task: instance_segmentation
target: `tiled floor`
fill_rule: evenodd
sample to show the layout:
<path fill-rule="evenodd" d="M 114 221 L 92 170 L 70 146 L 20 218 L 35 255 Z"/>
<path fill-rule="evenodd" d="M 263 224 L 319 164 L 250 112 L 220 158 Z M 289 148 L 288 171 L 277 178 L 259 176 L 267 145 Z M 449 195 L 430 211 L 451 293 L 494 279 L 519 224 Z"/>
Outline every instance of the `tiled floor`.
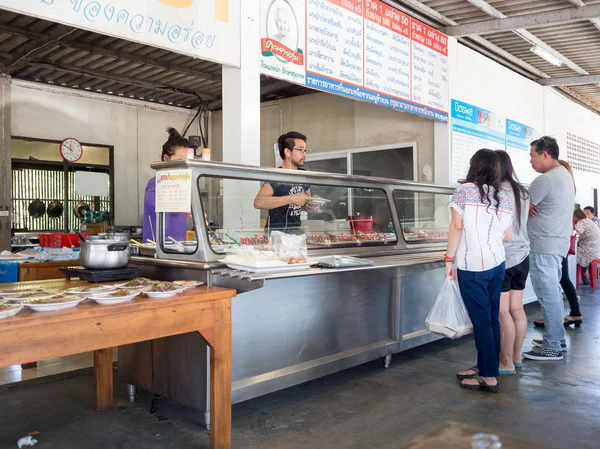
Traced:
<path fill-rule="evenodd" d="M 56 358 L 37 362 L 37 368 L 21 369 L 21 365 L 14 365 L 0 369 L 0 385 L 4 385 L 16 382 L 34 379 L 46 376 L 60 374 L 81 369 L 89 368 L 93 366 L 93 353 L 89 352 L 63 357 Z M 117 361 L 117 352 L 115 347 L 113 354 L 113 360 Z"/>

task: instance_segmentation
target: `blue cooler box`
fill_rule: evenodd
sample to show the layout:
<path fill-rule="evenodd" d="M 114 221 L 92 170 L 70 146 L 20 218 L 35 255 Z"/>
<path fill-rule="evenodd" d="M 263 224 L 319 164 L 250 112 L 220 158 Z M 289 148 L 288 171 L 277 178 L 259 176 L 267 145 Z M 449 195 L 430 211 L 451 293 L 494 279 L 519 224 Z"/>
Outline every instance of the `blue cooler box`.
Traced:
<path fill-rule="evenodd" d="M 19 264 L 16 262 L 6 262 L 0 261 L 0 283 L 11 283 L 18 282 L 18 270 Z"/>

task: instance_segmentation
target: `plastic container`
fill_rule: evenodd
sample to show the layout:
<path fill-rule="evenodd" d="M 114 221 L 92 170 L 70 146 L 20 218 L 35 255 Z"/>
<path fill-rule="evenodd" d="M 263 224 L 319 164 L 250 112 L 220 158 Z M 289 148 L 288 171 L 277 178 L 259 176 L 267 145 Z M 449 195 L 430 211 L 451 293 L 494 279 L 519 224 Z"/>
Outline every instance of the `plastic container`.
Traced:
<path fill-rule="evenodd" d="M 19 264 L 15 262 L 0 262 L 0 283 L 11 283 L 18 282 L 18 270 Z"/>
<path fill-rule="evenodd" d="M 210 161 L 211 159 L 211 152 L 210 148 L 202 148 L 202 159 L 206 161 Z"/>
<path fill-rule="evenodd" d="M 349 216 L 348 221 L 350 222 L 351 228 L 354 232 L 371 233 L 373 230 L 373 218 L 372 216 L 357 214 L 358 215 Z"/>
<path fill-rule="evenodd" d="M 78 237 L 75 233 L 68 233 L 70 234 L 62 233 L 46 233 L 44 234 L 39 234 L 40 242 L 40 246 L 47 248 L 54 248 L 71 247 L 80 248 L 80 241 Z M 87 238 L 87 234 L 83 234 L 84 238 Z"/>

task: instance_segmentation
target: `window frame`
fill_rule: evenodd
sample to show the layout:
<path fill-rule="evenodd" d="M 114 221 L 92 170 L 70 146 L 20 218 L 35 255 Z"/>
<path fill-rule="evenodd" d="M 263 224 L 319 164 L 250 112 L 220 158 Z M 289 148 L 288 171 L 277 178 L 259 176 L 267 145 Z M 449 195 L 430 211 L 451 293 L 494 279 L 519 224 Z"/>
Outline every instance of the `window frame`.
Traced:
<path fill-rule="evenodd" d="M 407 148 L 412 147 L 413 167 L 413 177 L 404 181 L 418 181 L 417 147 L 417 141 L 407 141 L 409 142 L 404 142 L 368 147 L 364 147 L 342 150 L 338 150 L 327 152 L 319 152 L 317 153 L 309 152 L 306 159 L 306 162 L 346 158 L 347 166 L 347 175 L 353 175 L 352 170 L 353 172 L 354 167 L 352 155 L 359 153 L 383 151 L 390 150 Z"/>
<path fill-rule="evenodd" d="M 110 215 L 110 221 L 114 223 L 115 219 L 115 195 L 114 172 L 114 145 L 94 144 L 81 142 L 82 146 L 105 148 L 109 149 L 109 165 L 96 164 L 60 161 L 35 160 L 11 158 L 11 184 L 14 165 L 29 168 L 35 168 L 52 167 L 64 172 L 64 176 L 68 179 L 69 172 L 82 171 L 108 170 L 109 180 L 109 201 L 111 206 Z M 69 205 L 68 183 L 65 183 L 64 201 L 65 201 L 63 216 L 63 232 L 70 232 L 68 203 Z M 35 142 L 48 143 L 60 145 L 61 140 L 48 139 L 29 137 L 15 135 L 10 137 L 11 140 L 21 140 L 31 142 Z M 48 232 L 44 230 L 29 230 L 30 233 L 41 232 Z M 14 192 L 11 192 L 11 214 L 12 212 L 12 204 Z M 11 218 L 11 232 L 13 229 L 13 224 Z M 62 232 L 60 231 L 47 231 L 50 232 Z"/>

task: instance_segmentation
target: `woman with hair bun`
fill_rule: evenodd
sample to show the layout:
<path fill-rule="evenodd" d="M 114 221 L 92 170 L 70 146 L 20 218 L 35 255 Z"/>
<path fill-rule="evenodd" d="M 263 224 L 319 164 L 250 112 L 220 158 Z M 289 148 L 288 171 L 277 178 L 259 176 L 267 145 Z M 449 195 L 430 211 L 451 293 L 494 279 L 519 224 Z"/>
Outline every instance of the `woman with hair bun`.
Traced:
<path fill-rule="evenodd" d="M 156 189 L 156 178 L 154 177 L 149 180 L 145 190 L 144 205 L 143 230 L 143 241 L 154 240 L 155 236 L 153 233 L 157 230 L 156 221 L 156 207 L 155 203 Z M 181 136 L 178 131 L 173 128 L 168 128 L 169 137 L 162 147 L 161 161 L 168 161 L 185 160 L 187 157 L 187 149 L 190 145 L 189 141 Z M 167 213 L 166 219 L 165 236 L 171 237 L 179 241 L 185 240 L 187 227 L 187 215 L 184 213 Z"/>

